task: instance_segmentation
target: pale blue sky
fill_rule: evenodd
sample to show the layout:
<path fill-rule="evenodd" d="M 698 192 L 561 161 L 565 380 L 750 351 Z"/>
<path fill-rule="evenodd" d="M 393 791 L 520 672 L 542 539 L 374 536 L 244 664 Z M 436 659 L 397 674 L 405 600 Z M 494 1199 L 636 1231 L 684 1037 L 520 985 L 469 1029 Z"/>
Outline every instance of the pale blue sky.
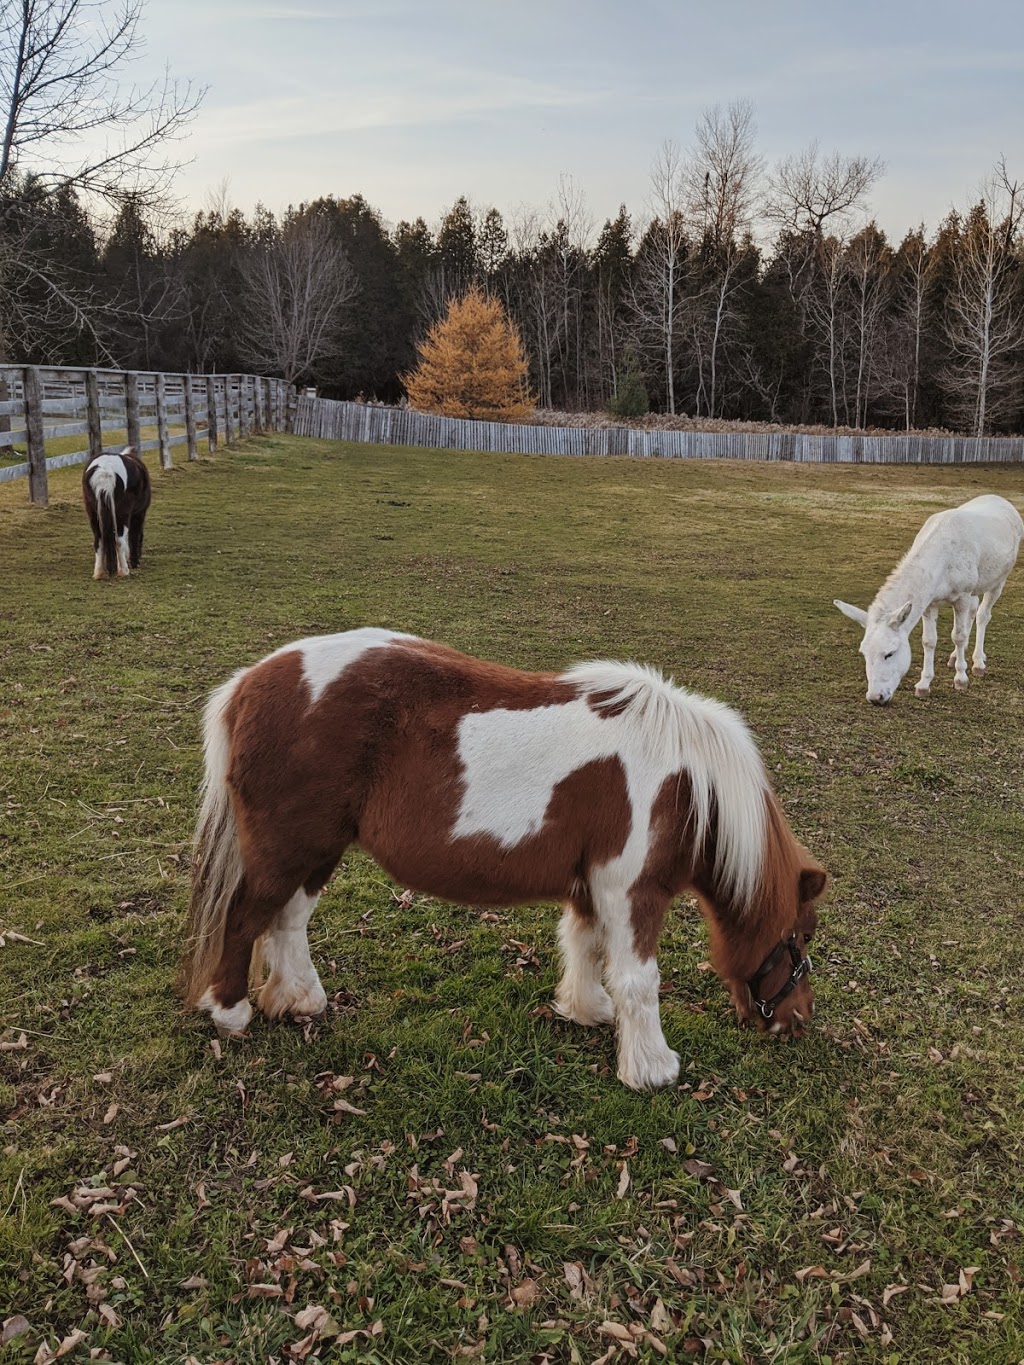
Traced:
<path fill-rule="evenodd" d="M 159 0 L 149 0 L 144 22 L 149 48 L 143 67 L 162 64 L 211 87 L 186 147 L 194 159 L 177 186 L 188 206 L 199 207 L 210 189 L 229 175 L 231 200 L 247 211 L 259 199 L 273 209 L 322 194 L 362 194 L 392 222 L 421 214 L 432 222 L 462 192 L 480 207 L 542 206 L 554 197 L 562 173 L 575 178 L 598 224 L 622 202 L 641 215 L 653 158 L 666 137 L 686 145 L 702 108 L 746 97 L 755 104 L 761 150 L 771 161 L 818 139 L 823 149 L 882 156 L 888 167 L 871 206 L 885 229 L 897 237 L 921 219 L 932 229 L 951 206 L 966 204 L 999 154 L 1024 179 L 1024 4 L 1019 0 L 860 0 L 860 4 L 781 0 L 710 0 L 702 5 L 661 0 L 515 0 Z"/>

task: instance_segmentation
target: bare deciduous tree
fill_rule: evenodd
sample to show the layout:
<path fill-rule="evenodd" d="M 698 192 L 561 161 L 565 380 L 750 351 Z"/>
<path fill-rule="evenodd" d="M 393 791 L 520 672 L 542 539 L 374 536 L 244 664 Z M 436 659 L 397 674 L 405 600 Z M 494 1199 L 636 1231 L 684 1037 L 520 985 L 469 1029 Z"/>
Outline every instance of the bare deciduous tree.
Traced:
<path fill-rule="evenodd" d="M 140 54 L 143 0 L 0 0 L 0 117 L 4 124 L 0 149 L 0 186 L 15 168 L 49 187 L 70 187 L 117 201 L 129 194 L 149 200 L 164 193 L 178 164 L 165 156 L 167 144 L 183 134 L 204 93 L 169 78 L 148 87 L 122 87 L 117 73 Z"/>
<path fill-rule="evenodd" d="M 946 374 L 946 385 L 963 420 L 980 437 L 990 425 L 1017 402 L 1022 370 L 1021 351 L 1024 340 L 1024 302 L 1021 295 L 1018 247 L 1024 211 L 1024 186 L 1011 179 L 1002 160 L 983 187 L 982 200 L 968 217 L 954 255 L 955 287 L 947 304 L 947 328 L 954 359 Z"/>
<path fill-rule="evenodd" d="M 669 414 L 676 413 L 676 343 L 678 327 L 679 293 L 684 267 L 687 242 L 686 201 L 686 167 L 678 145 L 673 140 L 666 140 L 651 166 L 650 220 L 638 259 L 632 299 L 634 312 L 640 330 L 656 337 L 665 370 L 667 406 Z"/>
<path fill-rule="evenodd" d="M 346 308 L 357 292 L 357 281 L 343 247 L 334 237 L 329 223 L 319 215 L 300 212 L 286 221 L 277 234 L 242 253 L 238 263 L 241 278 L 239 352 L 254 369 L 279 374 L 290 383 L 315 372 L 319 362 L 338 353 Z"/>
<path fill-rule="evenodd" d="M 871 188 L 884 172 L 885 164 L 881 159 L 862 156 L 845 156 L 836 151 L 823 156 L 816 141 L 808 147 L 778 162 L 771 172 L 764 212 L 766 218 L 783 231 L 821 236 L 827 224 L 832 230 L 862 206 Z"/>
<path fill-rule="evenodd" d="M 764 161 L 754 148 L 757 132 L 752 102 L 746 100 L 730 102 L 724 112 L 716 105 L 704 111 L 695 128 L 695 143 L 688 156 L 683 173 L 686 215 L 695 234 L 719 247 L 735 242 L 750 230 L 758 210 Z"/>
<path fill-rule="evenodd" d="M 746 281 L 741 266 L 743 244 L 758 210 L 764 162 L 755 149 L 756 131 L 753 106 L 748 100 L 732 101 L 724 112 L 717 106 L 705 111 L 695 127 L 695 144 L 683 168 L 685 212 L 692 234 L 701 244 L 701 255 L 693 264 L 688 312 L 697 368 L 697 413 L 717 417 L 720 404 L 720 356 L 727 337 L 738 332 L 737 296 Z"/>

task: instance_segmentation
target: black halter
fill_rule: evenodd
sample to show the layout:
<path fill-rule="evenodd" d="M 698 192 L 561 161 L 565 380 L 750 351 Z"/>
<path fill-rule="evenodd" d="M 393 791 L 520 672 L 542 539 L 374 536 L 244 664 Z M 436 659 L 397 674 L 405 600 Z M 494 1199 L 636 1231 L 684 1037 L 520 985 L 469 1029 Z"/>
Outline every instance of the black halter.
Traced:
<path fill-rule="evenodd" d="M 764 1020 L 772 1019 L 776 1006 L 790 994 L 801 980 L 810 973 L 812 965 L 810 957 L 803 954 L 797 943 L 797 935 L 795 932 L 775 947 L 748 982 L 754 1001 Z M 762 980 L 772 972 L 788 951 L 792 967 L 791 974 L 771 999 L 761 999 L 758 988 Z"/>

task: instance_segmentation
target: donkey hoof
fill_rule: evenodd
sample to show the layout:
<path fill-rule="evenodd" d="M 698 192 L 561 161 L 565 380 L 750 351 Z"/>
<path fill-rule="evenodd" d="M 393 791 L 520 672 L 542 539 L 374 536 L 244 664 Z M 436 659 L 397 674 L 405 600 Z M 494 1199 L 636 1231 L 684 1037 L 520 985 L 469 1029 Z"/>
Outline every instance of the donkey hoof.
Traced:
<path fill-rule="evenodd" d="M 930 693 L 930 685 L 925 685 L 917 684 L 914 689 L 916 697 L 922 699 L 929 697 Z"/>
<path fill-rule="evenodd" d="M 960 677 L 954 679 L 954 688 L 959 692 L 967 692 L 969 685 L 969 680 L 965 677 L 961 679 Z"/>
<path fill-rule="evenodd" d="M 972 674 L 977 677 L 983 677 L 986 672 L 986 665 L 980 665 L 976 664 L 972 666 Z"/>

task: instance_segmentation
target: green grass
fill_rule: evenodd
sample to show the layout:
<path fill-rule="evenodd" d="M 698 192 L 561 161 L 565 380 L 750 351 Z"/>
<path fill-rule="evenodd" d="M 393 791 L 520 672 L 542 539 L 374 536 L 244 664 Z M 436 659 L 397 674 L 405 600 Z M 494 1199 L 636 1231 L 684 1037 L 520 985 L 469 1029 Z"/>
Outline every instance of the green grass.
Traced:
<path fill-rule="evenodd" d="M 864 605 L 927 513 L 987 489 L 1024 501 L 1024 470 L 839 468 L 506 457 L 351 446 L 276 436 L 155 476 L 143 571 L 127 582 L 96 584 L 76 469 L 52 475 L 49 511 L 25 507 L 25 485 L 0 486 L 0 929 L 23 935 L 0 948 L 0 1042 L 28 1044 L 0 1052 L 0 1319 L 21 1312 L 32 1326 L 0 1359 L 30 1360 L 41 1340 L 86 1333 L 72 1356 L 136 1362 L 310 1360 L 595 1362 L 630 1331 L 614 1358 L 766 1362 L 1009 1362 L 1024 1359 L 1020 1177 L 1024 1123 L 1022 872 L 1024 762 L 1024 597 L 1017 577 L 998 606 L 989 638 L 990 676 L 959 697 L 944 669 L 925 704 L 905 686 L 885 712 L 867 706 L 855 629 L 830 606 L 835 595 Z M 409 906 L 362 855 L 347 857 L 312 927 L 331 1007 L 312 1027 L 255 1021 L 248 1039 L 214 1045 L 207 1020 L 182 1015 L 172 993 L 200 765 L 199 702 L 231 670 L 298 636 L 382 622 L 519 666 L 559 666 L 593 655 L 635 656 L 741 708 L 756 731 L 793 826 L 835 876 L 815 955 L 818 1013 L 810 1035 L 794 1046 L 740 1032 L 706 959 L 706 938 L 692 905 L 679 905 L 661 951 L 665 1033 L 684 1058 L 679 1089 L 641 1098 L 615 1081 L 613 1036 L 551 1019 L 556 911 L 537 905 L 494 916 L 417 896 Z M 317 1304 L 329 1315 L 316 1339 L 299 1314 Z"/>

